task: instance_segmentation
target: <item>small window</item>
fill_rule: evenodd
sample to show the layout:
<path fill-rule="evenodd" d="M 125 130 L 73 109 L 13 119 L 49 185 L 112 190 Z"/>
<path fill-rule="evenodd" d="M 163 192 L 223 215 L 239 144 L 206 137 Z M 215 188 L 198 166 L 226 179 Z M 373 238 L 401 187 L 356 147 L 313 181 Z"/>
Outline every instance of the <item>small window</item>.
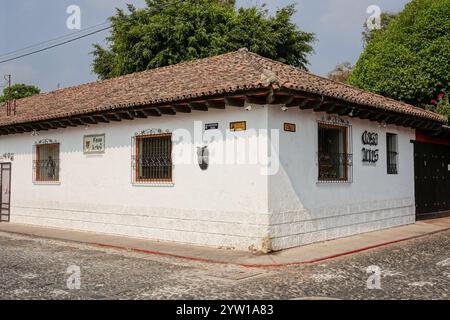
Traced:
<path fill-rule="evenodd" d="M 53 144 L 36 144 L 35 165 L 34 163 L 35 182 L 59 182 L 59 176 L 60 162 L 59 158 L 60 152 L 60 146 L 58 142 Z"/>
<path fill-rule="evenodd" d="M 155 182 L 172 182 L 172 138 L 171 134 L 155 134 L 157 135 L 139 136 L 135 137 L 135 145 L 136 149 L 134 173 L 135 177 L 134 181 L 138 183 Z"/>
<path fill-rule="evenodd" d="M 328 182 L 350 182 L 350 169 L 352 165 L 352 156 L 348 151 L 348 134 L 349 127 L 323 123 L 319 123 L 318 142 L 318 164 L 319 170 L 318 177 L 319 181 Z"/>
<path fill-rule="evenodd" d="M 387 173 L 390 174 L 398 174 L 398 143 L 397 134 L 388 133 L 386 134 L 387 156 Z"/>

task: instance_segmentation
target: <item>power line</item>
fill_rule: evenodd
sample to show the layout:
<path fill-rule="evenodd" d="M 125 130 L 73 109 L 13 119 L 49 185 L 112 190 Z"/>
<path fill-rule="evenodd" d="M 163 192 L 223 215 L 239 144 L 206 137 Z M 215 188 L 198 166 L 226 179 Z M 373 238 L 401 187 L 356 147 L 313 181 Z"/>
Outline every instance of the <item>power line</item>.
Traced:
<path fill-rule="evenodd" d="M 108 24 L 109 26 L 109 22 L 105 22 L 100 24 L 86 28 L 82 30 L 78 31 L 68 34 L 52 39 L 34 44 L 20 49 L 0 54 L 0 58 L 3 58 L 10 55 L 24 51 L 28 49 L 34 48 L 49 43 L 66 38 L 75 36 L 78 34 L 85 33 L 85 32 L 98 27 L 104 26 Z"/>
<path fill-rule="evenodd" d="M 14 57 L 3 60 L 0 61 L 0 65 L 1 64 L 15 60 L 32 55 L 38 53 L 60 46 L 89 36 L 98 33 L 112 28 L 114 26 L 110 26 L 88 33 L 56 44 L 37 50 Z M 16 50 L 12 52 L 0 55 L 0 59 L 10 55 L 14 53 L 21 52 L 27 49 L 36 47 L 46 43 L 52 42 L 71 35 L 62 36 L 52 40 L 45 41 L 41 43 L 34 45 L 28 46 L 24 48 Z M 155 9 L 160 10 L 171 5 L 182 3 L 185 0 L 175 0 L 172 2 L 170 2 Z M 83 30 L 84 33 L 87 30 Z M 87 29 L 94 28 L 91 27 Z"/>
<path fill-rule="evenodd" d="M 65 41 L 37 50 L 11 58 L 4 60 L 0 61 L 0 65 L 1 64 L 15 60 L 28 56 L 41 52 L 72 42 L 89 36 L 109 29 L 113 27 L 112 26 L 108 26 L 108 27 L 100 29 L 78 37 Z"/>

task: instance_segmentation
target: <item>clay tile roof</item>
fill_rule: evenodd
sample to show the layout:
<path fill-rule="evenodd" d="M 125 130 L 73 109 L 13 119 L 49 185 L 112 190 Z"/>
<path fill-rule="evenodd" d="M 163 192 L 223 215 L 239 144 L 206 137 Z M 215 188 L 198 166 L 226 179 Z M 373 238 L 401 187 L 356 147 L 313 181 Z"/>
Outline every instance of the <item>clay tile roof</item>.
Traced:
<path fill-rule="evenodd" d="M 22 123 L 62 118 L 113 109 L 165 103 L 170 104 L 179 101 L 200 99 L 206 97 L 231 94 L 256 89 L 264 89 L 274 85 L 282 89 L 317 94 L 355 104 L 367 106 L 383 111 L 389 111 L 443 123 L 447 122 L 446 118 L 435 113 L 378 95 L 366 92 L 353 87 L 311 74 L 305 71 L 260 56 L 244 49 L 238 51 L 208 58 L 145 71 L 115 78 L 81 85 L 38 95 L 16 101 L 16 116 L 7 116 L 5 111 L 0 112 L 0 127 Z"/>

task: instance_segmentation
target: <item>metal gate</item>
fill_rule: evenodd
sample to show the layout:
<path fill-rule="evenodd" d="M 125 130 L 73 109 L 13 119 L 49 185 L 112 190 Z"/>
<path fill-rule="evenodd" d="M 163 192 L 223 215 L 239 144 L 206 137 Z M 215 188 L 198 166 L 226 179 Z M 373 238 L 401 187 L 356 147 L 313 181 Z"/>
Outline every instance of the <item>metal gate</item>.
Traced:
<path fill-rule="evenodd" d="M 11 182 L 11 163 L 0 163 L 0 222 L 10 222 L 10 198 Z"/>
<path fill-rule="evenodd" d="M 445 216 L 450 216 L 450 146 L 434 144 L 422 142 L 415 142 L 414 145 L 415 160 L 414 158 L 415 174 L 415 186 L 416 214 L 417 220 L 420 220 Z"/>

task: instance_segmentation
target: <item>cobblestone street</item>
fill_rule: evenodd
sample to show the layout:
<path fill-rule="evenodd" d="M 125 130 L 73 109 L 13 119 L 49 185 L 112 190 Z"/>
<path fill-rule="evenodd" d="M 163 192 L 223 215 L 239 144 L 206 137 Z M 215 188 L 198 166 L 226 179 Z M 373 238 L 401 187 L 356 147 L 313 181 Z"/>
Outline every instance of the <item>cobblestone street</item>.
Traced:
<path fill-rule="evenodd" d="M 407 242 L 332 260 L 319 264 L 267 269 L 244 268 L 235 266 L 194 262 L 185 260 L 106 249 L 78 244 L 0 233 L 0 299 L 298 299 L 310 297 L 321 297 L 343 299 L 449 299 L 450 289 L 450 232 L 447 231 Z M 367 289 L 367 281 L 370 275 L 367 271 L 368 266 L 378 266 L 381 270 L 380 289 Z M 70 266 L 78 266 L 81 271 L 81 286 L 79 290 L 68 289 L 67 281 L 71 275 L 67 271 Z"/>

